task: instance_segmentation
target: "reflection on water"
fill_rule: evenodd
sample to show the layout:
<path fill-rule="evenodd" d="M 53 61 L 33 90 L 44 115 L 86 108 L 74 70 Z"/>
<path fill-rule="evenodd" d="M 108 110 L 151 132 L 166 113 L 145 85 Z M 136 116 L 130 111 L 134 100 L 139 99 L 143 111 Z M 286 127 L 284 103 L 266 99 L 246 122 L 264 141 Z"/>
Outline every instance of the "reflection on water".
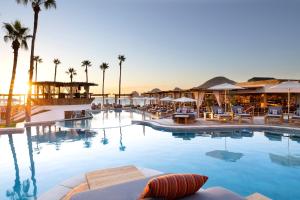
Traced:
<path fill-rule="evenodd" d="M 290 155 L 286 155 L 284 156 L 271 153 L 270 152 L 269 156 L 272 162 L 280 165 L 289 167 L 300 166 L 300 157 L 298 157 Z"/>
<path fill-rule="evenodd" d="M 282 141 L 282 134 L 280 134 L 273 132 L 265 131 L 264 133 L 265 137 L 266 137 L 271 141 Z"/>
<path fill-rule="evenodd" d="M 196 137 L 196 133 L 178 133 L 174 132 L 173 134 L 172 132 L 172 136 L 176 138 L 180 138 L 184 140 L 190 140 Z"/>
<path fill-rule="evenodd" d="M 211 177 L 206 187 L 222 186 L 235 191 L 243 195 L 247 195 L 254 192 L 260 192 L 274 199 L 294 199 L 292 198 L 278 198 L 278 193 L 274 192 L 273 185 L 280 184 L 282 189 L 283 184 L 277 182 L 282 175 L 286 184 L 291 186 L 300 179 L 300 143 L 300 138 L 295 135 L 281 135 L 271 132 L 254 132 L 250 130 L 215 131 L 195 132 L 174 132 L 158 131 L 146 126 L 131 126 L 94 130 L 72 129 L 71 130 L 36 127 L 26 129 L 26 135 L 9 135 L 7 141 L 0 137 L 0 142 L 4 141 L 7 146 L 3 153 L 9 153 L 10 166 L 1 161 L 0 169 L 5 172 L 0 174 L 7 188 L 0 188 L 1 194 L 0 199 L 35 199 L 38 195 L 62 181 L 77 174 L 102 168 L 132 164 L 139 166 L 153 168 L 167 173 L 180 172 L 178 173 L 189 172 L 205 174 Z M 101 113 L 102 117 L 114 118 L 117 122 L 122 121 L 122 114 L 116 113 Z M 258 177 L 268 182 L 261 181 L 259 186 L 254 184 Z M 253 188 L 244 186 L 245 181 L 253 185 Z M 292 190 L 292 194 L 300 196 L 300 192 Z M 286 197 L 284 192 L 280 191 L 280 197 Z M 4 173 L 9 173 L 10 177 L 4 177 Z M 266 186 L 262 184 L 271 184 Z M 65 166 L 73 166 L 68 168 Z M 232 177 L 229 181 L 228 177 Z"/>
<path fill-rule="evenodd" d="M 75 120 L 58 122 L 56 126 L 62 127 L 78 129 L 94 129 L 113 128 L 113 127 L 117 128 L 120 126 L 126 126 L 131 125 L 131 120 L 137 120 L 148 119 L 150 118 L 134 112 L 128 111 L 124 111 L 120 110 L 119 112 L 107 111 L 99 111 L 92 113 L 93 117 L 92 119 L 82 120 Z"/>
<path fill-rule="evenodd" d="M 41 132 L 43 133 L 37 132 L 36 136 L 32 136 L 32 140 L 37 143 L 36 144 L 35 150 L 38 155 L 41 151 L 41 148 L 39 147 L 41 143 L 46 143 L 54 145 L 56 150 L 60 150 L 60 147 L 62 143 L 66 142 L 70 142 L 83 141 L 83 144 L 84 148 L 90 148 L 92 144 L 92 138 L 96 136 L 96 132 L 87 130 L 75 129 L 71 129 L 69 130 L 60 130 L 57 132 Z"/>
<path fill-rule="evenodd" d="M 11 189 L 7 189 L 6 192 L 6 197 L 13 200 L 21 200 L 32 199 L 30 198 L 36 199 L 37 197 L 37 186 L 35 176 L 35 167 L 33 157 L 33 152 L 31 134 L 31 129 L 27 127 L 27 140 L 29 157 L 30 161 L 30 165 L 31 177 L 30 179 L 28 178 L 22 181 L 22 183 L 21 184 L 19 168 L 17 157 L 17 156 L 14 144 L 13 137 L 11 134 L 8 135 L 10 147 L 14 163 L 15 175 L 15 180 L 14 185 Z M 30 193 L 30 192 L 31 183 L 32 181 L 33 189 L 32 193 Z"/>
<path fill-rule="evenodd" d="M 123 138 L 122 133 L 122 129 L 120 126 L 119 130 L 120 128 L 120 145 L 119 150 L 121 151 L 125 151 L 126 147 L 126 146 L 123 145 L 122 138 Z"/>
<path fill-rule="evenodd" d="M 101 143 L 104 145 L 108 144 L 109 142 L 108 138 L 106 136 L 105 129 L 103 129 L 103 138 L 101 139 Z"/>
<path fill-rule="evenodd" d="M 241 153 L 232 152 L 225 150 L 216 150 L 208 152 L 207 151 L 206 155 L 215 158 L 230 162 L 235 162 L 240 159 L 242 158 L 243 154 Z"/>
<path fill-rule="evenodd" d="M 32 139 L 31 130 L 31 128 L 26 128 L 27 140 L 28 149 L 30 161 L 31 180 L 33 184 L 34 189 L 33 191 L 33 195 L 36 200 L 37 192 L 37 186 L 35 176 L 35 165 L 33 157 Z"/>

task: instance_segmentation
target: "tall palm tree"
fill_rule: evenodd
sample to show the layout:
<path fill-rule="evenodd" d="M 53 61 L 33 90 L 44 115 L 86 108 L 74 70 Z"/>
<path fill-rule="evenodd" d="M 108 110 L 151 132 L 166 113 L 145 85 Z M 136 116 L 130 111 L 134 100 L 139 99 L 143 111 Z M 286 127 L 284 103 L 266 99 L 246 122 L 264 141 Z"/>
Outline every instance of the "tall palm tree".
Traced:
<path fill-rule="evenodd" d="M 126 59 L 124 55 L 120 55 L 118 56 L 119 62 L 120 71 L 119 74 L 119 103 L 120 105 L 121 91 L 121 78 L 122 64 L 125 60 Z"/>
<path fill-rule="evenodd" d="M 33 34 L 31 44 L 30 62 L 29 77 L 29 87 L 27 95 L 26 110 L 25 114 L 27 122 L 31 121 L 31 106 L 32 82 L 34 66 L 34 58 L 35 52 L 34 54 L 35 47 L 36 33 L 37 35 L 38 20 L 39 14 L 41 10 L 41 6 L 43 6 L 46 10 L 52 8 L 56 8 L 56 0 L 16 0 L 17 3 L 26 5 L 29 4 L 31 5 L 34 13 L 34 19 Z"/>
<path fill-rule="evenodd" d="M 105 73 L 106 69 L 110 68 L 108 67 L 110 66 L 106 63 L 102 63 L 100 66 L 100 68 L 103 72 L 103 76 L 102 87 L 102 99 L 103 97 L 102 103 L 102 107 L 104 104 L 104 87 Z"/>
<path fill-rule="evenodd" d="M 55 65 L 55 69 L 54 78 L 54 82 L 56 82 L 57 66 L 62 63 L 61 62 L 59 59 L 54 59 L 53 61 Z"/>
<path fill-rule="evenodd" d="M 73 68 L 69 68 L 68 71 L 65 72 L 70 75 L 71 84 L 73 81 L 73 76 L 77 75 L 77 73 L 75 69 Z"/>
<path fill-rule="evenodd" d="M 28 34 L 29 30 L 27 27 L 23 27 L 21 23 L 18 20 L 11 24 L 9 23 L 4 23 L 5 34 L 4 39 L 5 42 L 12 42 L 12 47 L 14 51 L 14 54 L 13 67 L 11 79 L 7 104 L 6 115 L 6 125 L 9 126 L 11 121 L 11 114 L 12 98 L 13 92 L 16 73 L 18 57 L 18 53 L 20 48 L 24 48 L 26 50 L 28 49 L 27 40 L 32 36 Z"/>
<path fill-rule="evenodd" d="M 88 82 L 88 67 L 91 67 L 92 65 L 90 61 L 88 60 L 84 60 L 83 62 L 82 60 L 82 65 L 80 66 L 85 67 L 86 79 L 87 84 Z"/>
<path fill-rule="evenodd" d="M 38 63 L 42 63 L 43 61 L 41 57 L 39 56 L 34 56 L 35 66 L 35 82 L 37 82 L 37 78 L 38 68 Z"/>

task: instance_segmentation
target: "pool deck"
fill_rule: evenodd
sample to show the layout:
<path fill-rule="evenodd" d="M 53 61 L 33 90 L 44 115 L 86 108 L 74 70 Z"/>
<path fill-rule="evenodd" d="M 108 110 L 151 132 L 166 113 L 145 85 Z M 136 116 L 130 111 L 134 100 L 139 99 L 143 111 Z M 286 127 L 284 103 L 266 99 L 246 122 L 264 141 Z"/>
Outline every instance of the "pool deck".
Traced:
<path fill-rule="evenodd" d="M 240 123 L 236 120 L 228 121 L 206 120 L 202 118 L 198 118 L 194 123 L 190 124 L 181 124 L 175 123 L 172 119 L 168 118 L 164 118 L 160 119 L 153 118 L 150 120 L 133 120 L 132 124 L 144 125 L 149 126 L 155 129 L 170 131 L 203 131 L 207 130 L 212 131 L 223 131 L 235 129 L 247 129 L 260 130 L 281 131 L 285 131 L 288 133 L 293 133 L 300 134 L 300 123 L 288 123 L 286 118 L 284 123 L 280 123 L 277 121 L 272 121 L 266 125 L 264 121 L 264 117 L 260 116 L 256 116 L 251 124 L 249 120 L 245 120 Z M 49 110 L 46 112 L 40 113 L 32 117 L 32 121 L 27 123 L 19 123 L 16 128 L 0 128 L 0 134 L 17 133 L 24 133 L 24 127 L 33 126 L 51 126 L 56 124 L 56 122 L 64 120 L 64 111 L 69 110 L 89 110 L 91 105 L 70 105 L 68 106 L 47 106 L 42 108 Z"/>
<path fill-rule="evenodd" d="M 223 131 L 235 129 L 244 129 L 261 130 L 280 131 L 284 131 L 288 133 L 295 133 L 300 134 L 300 124 L 280 123 L 275 121 L 267 124 L 264 123 L 264 117 L 254 117 L 253 123 L 250 123 L 250 121 L 244 121 L 241 123 L 237 123 L 239 122 L 234 120 L 230 121 L 223 122 L 225 121 L 209 120 L 205 120 L 201 118 L 197 119 L 194 123 L 190 124 L 180 124 L 176 123 L 171 119 L 167 118 L 163 119 L 141 120 L 133 120 L 132 122 L 133 124 L 144 125 L 149 126 L 155 129 L 170 131 Z"/>

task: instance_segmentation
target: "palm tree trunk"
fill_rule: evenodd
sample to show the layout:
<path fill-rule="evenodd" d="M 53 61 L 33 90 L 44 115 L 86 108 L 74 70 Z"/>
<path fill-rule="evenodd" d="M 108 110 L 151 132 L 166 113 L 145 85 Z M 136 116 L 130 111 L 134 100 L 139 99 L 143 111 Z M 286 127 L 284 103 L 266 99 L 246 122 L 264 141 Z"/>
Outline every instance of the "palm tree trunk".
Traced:
<path fill-rule="evenodd" d="M 88 67 L 86 64 L 86 81 L 88 84 Z M 87 87 L 86 93 L 86 97 L 88 100 L 89 96 L 89 87 Z"/>
<path fill-rule="evenodd" d="M 37 82 L 38 66 L 38 61 L 36 61 L 35 68 L 35 82 Z M 35 92 L 36 96 L 38 93 L 38 85 L 36 85 Z M 36 97 L 37 99 L 37 96 Z"/>
<path fill-rule="evenodd" d="M 55 83 L 56 81 L 56 77 L 57 69 L 57 65 L 56 63 L 55 68 L 54 81 Z"/>
<path fill-rule="evenodd" d="M 11 80 L 10 85 L 8 98 L 6 112 L 6 126 L 9 126 L 11 122 L 11 117 L 12 101 L 12 97 L 13 93 L 14 85 L 15 80 L 16 72 L 18 57 L 18 50 L 20 49 L 15 49 L 14 52 L 14 56 L 13 67 Z"/>
<path fill-rule="evenodd" d="M 86 74 L 86 81 L 88 84 L 88 69 L 86 64 L 86 70 L 85 68 Z"/>
<path fill-rule="evenodd" d="M 102 106 L 104 106 L 104 86 L 105 74 L 105 70 L 103 70 L 103 76 L 102 89 L 102 95 L 103 101 L 102 102 Z"/>
<path fill-rule="evenodd" d="M 37 77 L 38 69 L 38 64 L 36 60 L 35 67 L 35 83 L 37 81 Z"/>
<path fill-rule="evenodd" d="M 31 120 L 31 101 L 32 87 L 33 69 L 34 61 L 34 57 L 35 43 L 37 31 L 38 23 L 38 18 L 39 10 L 34 10 L 34 24 L 32 41 L 31 46 L 30 62 L 29 79 L 29 86 L 27 96 L 27 100 L 26 104 L 25 113 L 26 122 L 30 122 Z"/>
<path fill-rule="evenodd" d="M 73 75 L 72 74 L 70 75 L 71 83 L 73 82 Z"/>
<path fill-rule="evenodd" d="M 121 63 L 119 64 L 120 66 L 119 79 L 119 106 L 121 104 L 120 101 L 121 103 L 120 99 L 121 95 Z"/>

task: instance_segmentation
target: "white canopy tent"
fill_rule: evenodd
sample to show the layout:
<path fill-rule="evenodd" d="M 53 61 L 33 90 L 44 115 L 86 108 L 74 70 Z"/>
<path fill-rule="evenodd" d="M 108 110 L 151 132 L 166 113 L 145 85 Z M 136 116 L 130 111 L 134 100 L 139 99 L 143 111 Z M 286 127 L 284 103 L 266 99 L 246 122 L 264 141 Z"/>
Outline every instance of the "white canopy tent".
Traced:
<path fill-rule="evenodd" d="M 191 98 L 183 97 L 173 100 L 173 102 L 185 103 L 196 102 L 196 100 Z"/>
<path fill-rule="evenodd" d="M 165 98 L 160 99 L 160 101 L 169 102 L 173 101 L 174 99 L 170 97 L 163 97 Z"/>
<path fill-rule="evenodd" d="M 226 111 L 226 107 L 227 91 L 232 90 L 245 89 L 243 88 L 242 87 L 227 83 L 223 83 L 223 84 L 216 85 L 207 89 L 217 91 L 224 90 L 225 96 L 224 94 L 225 102 L 225 113 Z"/>
<path fill-rule="evenodd" d="M 293 93 L 300 93 L 300 83 L 297 81 L 285 81 L 287 82 L 283 82 L 277 85 L 270 87 L 269 91 L 270 90 L 274 90 L 275 93 L 276 89 L 278 92 L 278 90 L 282 90 L 286 92 L 287 94 L 288 92 L 288 115 L 290 112 L 290 94 Z"/>

